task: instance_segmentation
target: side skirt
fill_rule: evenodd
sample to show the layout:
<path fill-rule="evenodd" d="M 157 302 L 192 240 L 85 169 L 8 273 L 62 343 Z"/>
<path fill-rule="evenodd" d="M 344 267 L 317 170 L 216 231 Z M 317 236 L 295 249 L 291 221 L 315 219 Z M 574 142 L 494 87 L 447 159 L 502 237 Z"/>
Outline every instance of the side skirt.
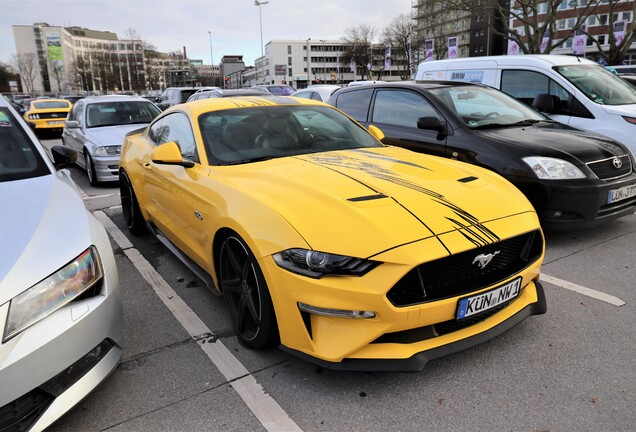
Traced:
<path fill-rule="evenodd" d="M 221 296 L 221 292 L 216 286 L 212 278 L 207 271 L 191 259 L 184 253 L 170 240 L 164 235 L 162 231 L 152 224 L 148 223 L 147 224 L 149 231 L 167 248 L 185 265 L 200 279 L 205 283 L 208 289 L 218 296 Z"/>

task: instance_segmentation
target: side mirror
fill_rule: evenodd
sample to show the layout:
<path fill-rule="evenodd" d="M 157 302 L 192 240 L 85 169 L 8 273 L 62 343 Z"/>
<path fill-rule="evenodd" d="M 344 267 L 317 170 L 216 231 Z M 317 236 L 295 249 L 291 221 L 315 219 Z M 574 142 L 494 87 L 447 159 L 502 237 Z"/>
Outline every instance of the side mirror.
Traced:
<path fill-rule="evenodd" d="M 555 112 L 556 108 L 556 103 L 555 99 L 559 100 L 558 97 L 553 95 L 547 94 L 537 94 L 534 99 L 532 105 L 535 109 L 543 113 L 549 114 Z"/>
<path fill-rule="evenodd" d="M 66 120 L 64 126 L 65 128 L 74 129 L 79 128 L 79 122 L 74 120 Z"/>
<path fill-rule="evenodd" d="M 436 132 L 440 133 L 444 132 L 446 128 L 446 122 L 442 123 L 438 117 L 420 117 L 417 122 L 417 127 L 420 129 L 438 131 Z"/>
<path fill-rule="evenodd" d="M 367 129 L 369 133 L 379 141 L 383 141 L 382 140 L 385 136 L 383 132 L 377 127 L 373 125 L 369 125 Z"/>
<path fill-rule="evenodd" d="M 65 146 L 56 145 L 51 148 L 51 153 L 53 157 L 54 164 L 56 169 L 60 169 L 75 163 L 77 159 L 78 155 L 77 151 Z"/>
<path fill-rule="evenodd" d="M 167 142 L 158 146 L 152 151 L 151 157 L 152 163 L 167 165 L 177 165 L 189 168 L 194 166 L 194 162 L 183 159 L 178 146 L 175 142 Z"/>

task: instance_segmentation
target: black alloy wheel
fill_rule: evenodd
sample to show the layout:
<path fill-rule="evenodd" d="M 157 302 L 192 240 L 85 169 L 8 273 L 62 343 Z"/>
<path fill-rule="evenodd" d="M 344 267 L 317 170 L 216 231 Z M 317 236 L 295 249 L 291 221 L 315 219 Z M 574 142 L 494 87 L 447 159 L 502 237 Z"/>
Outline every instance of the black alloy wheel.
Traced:
<path fill-rule="evenodd" d="M 143 217 L 135 194 L 131 184 L 130 180 L 124 171 L 121 171 L 119 176 L 120 194 L 123 214 L 127 227 L 131 234 L 138 236 L 146 232 L 146 228 L 145 221 Z"/>
<path fill-rule="evenodd" d="M 261 270 L 255 258 L 243 240 L 236 235 L 229 235 L 222 243 L 219 259 L 219 283 L 232 323 L 241 343 L 250 348 L 259 349 L 275 346 L 279 339 L 274 310 L 268 288 Z"/>

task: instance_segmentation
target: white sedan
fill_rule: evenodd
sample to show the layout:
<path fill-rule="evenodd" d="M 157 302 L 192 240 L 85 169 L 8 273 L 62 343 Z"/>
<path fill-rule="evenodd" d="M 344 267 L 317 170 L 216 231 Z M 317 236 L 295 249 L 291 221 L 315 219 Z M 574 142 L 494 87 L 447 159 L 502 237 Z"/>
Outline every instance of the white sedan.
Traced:
<path fill-rule="evenodd" d="M 87 395 L 115 369 L 122 355 L 122 305 L 117 269 L 109 240 L 105 230 L 95 217 L 87 211 L 67 170 L 57 171 L 33 133 L 7 102 L 0 98 L 0 202 L 4 203 L 0 213 L 0 327 L 0 430 L 42 430 L 50 425 Z M 53 151 L 57 164 L 68 164 L 76 154 L 58 145 Z"/>

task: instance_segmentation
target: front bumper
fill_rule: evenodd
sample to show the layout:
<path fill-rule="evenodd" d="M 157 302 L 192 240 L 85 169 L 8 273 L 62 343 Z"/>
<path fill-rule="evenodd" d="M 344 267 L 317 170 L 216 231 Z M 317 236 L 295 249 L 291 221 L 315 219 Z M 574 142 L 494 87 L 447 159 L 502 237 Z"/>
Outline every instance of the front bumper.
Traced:
<path fill-rule="evenodd" d="M 122 305 L 117 271 L 111 254 L 107 254 L 112 261 L 104 264 L 104 276 L 101 295 L 70 303 L 0 346 L 0 380 L 2 387 L 0 394 L 0 412 L 9 413 L 13 417 L 4 417 L 0 419 L 17 423 L 25 430 L 33 428 L 39 430 L 44 429 L 68 411 L 89 393 L 114 370 L 122 354 Z M 8 308 L 7 303 L 0 308 L 0 321 L 5 322 Z"/>
<path fill-rule="evenodd" d="M 118 155 L 113 157 L 111 156 L 106 156 L 102 157 L 98 156 L 93 156 L 93 160 L 97 181 L 102 182 L 110 182 L 119 180 L 119 168 L 120 156 Z"/>
<path fill-rule="evenodd" d="M 609 204 L 607 203 L 609 191 L 636 184 L 636 173 L 632 172 L 630 175 L 614 180 L 605 181 L 601 180 L 547 181 L 529 182 L 525 179 L 519 178 L 507 178 L 514 184 L 529 198 L 536 210 L 541 220 L 542 227 L 547 230 L 559 230 L 588 229 L 636 212 L 636 196 Z"/>
<path fill-rule="evenodd" d="M 447 248 L 454 254 L 473 249 L 474 245 L 458 231 L 449 233 L 393 249 L 373 258 L 383 263 L 362 277 L 327 277 L 312 279 L 297 275 L 279 268 L 270 257 L 263 258 L 260 263 L 272 296 L 283 349 L 332 369 L 391 370 L 416 370 L 423 367 L 428 360 L 472 346 L 494 337 L 530 315 L 546 311 L 542 287 L 537 283 L 543 255 L 522 270 L 490 286 L 483 287 L 470 293 L 408 306 L 396 307 L 387 299 L 387 292 L 416 265 L 448 256 Z M 442 333 L 435 330 L 437 325 L 447 325 L 455 321 L 459 298 L 488 291 L 521 276 L 521 291 L 519 295 L 483 320 Z M 537 220 L 534 213 L 526 213 L 492 222 L 487 227 L 504 239 L 537 229 Z M 318 308 L 375 312 L 375 318 L 352 319 L 312 314 L 299 310 L 298 302 Z M 393 336 L 404 333 L 415 335 L 405 342 Z"/>

